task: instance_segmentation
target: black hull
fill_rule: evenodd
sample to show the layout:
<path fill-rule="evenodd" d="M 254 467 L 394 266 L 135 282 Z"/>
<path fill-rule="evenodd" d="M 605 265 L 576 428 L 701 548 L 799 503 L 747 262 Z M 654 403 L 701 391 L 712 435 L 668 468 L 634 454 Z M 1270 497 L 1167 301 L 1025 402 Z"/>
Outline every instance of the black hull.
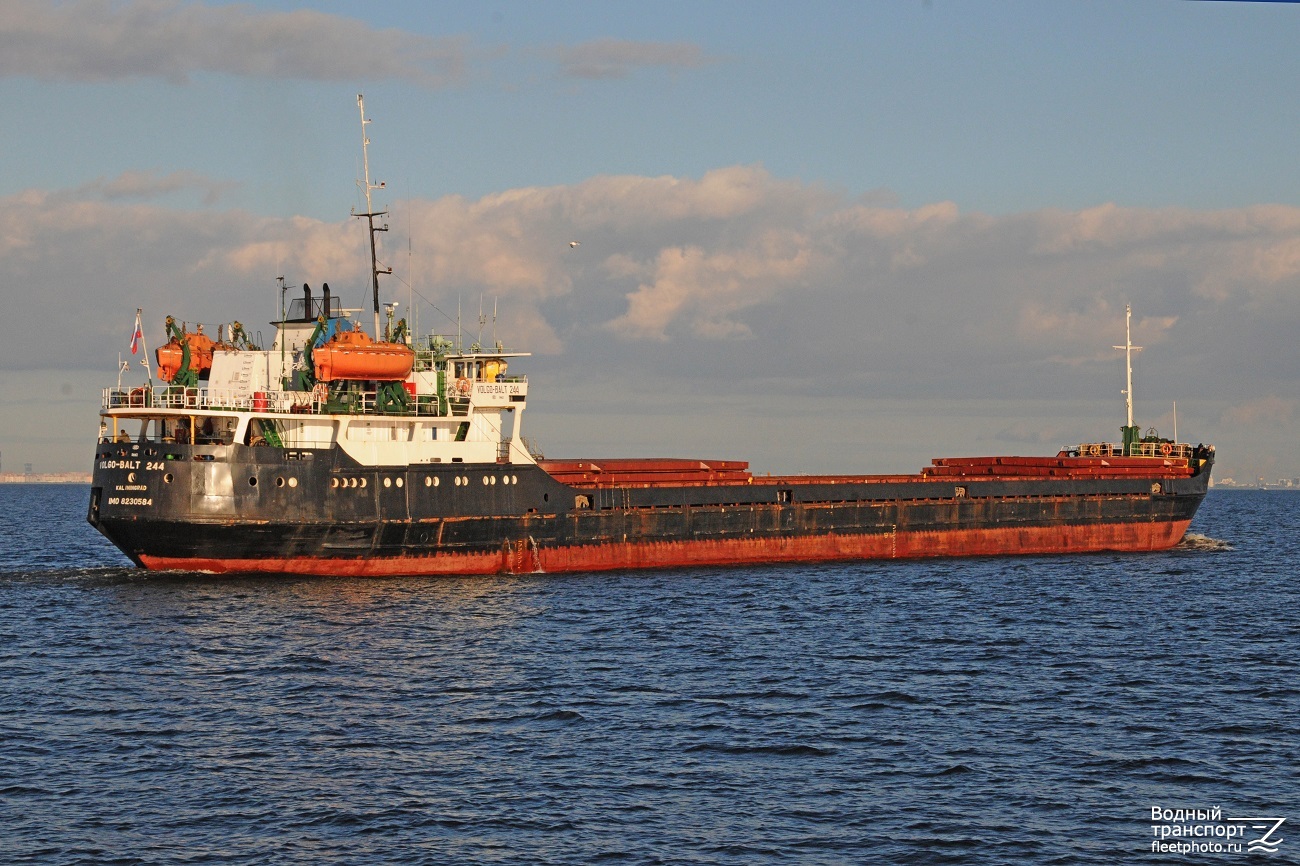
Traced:
<path fill-rule="evenodd" d="M 139 566 L 190 570 L 370 574 L 524 572 L 667 566 L 712 563 L 1161 549 L 1179 541 L 1206 492 L 1210 464 L 1191 477 L 1148 475 L 1119 478 L 940 479 L 920 477 L 847 479 L 753 478 L 748 483 L 587 487 L 565 486 L 534 465 L 438 464 L 396 468 L 360 467 L 339 449 L 289 450 L 262 447 L 104 444 L 99 448 L 88 519 Z"/>

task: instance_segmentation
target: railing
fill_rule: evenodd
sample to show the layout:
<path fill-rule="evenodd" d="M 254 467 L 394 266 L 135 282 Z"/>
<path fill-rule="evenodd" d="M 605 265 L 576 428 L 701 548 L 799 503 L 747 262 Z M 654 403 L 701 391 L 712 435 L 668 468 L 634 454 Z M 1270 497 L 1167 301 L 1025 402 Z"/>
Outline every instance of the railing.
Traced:
<path fill-rule="evenodd" d="M 377 391 L 349 391 L 341 398 L 330 398 L 320 385 L 316 391 L 266 391 L 233 393 L 199 388 L 182 388 L 164 385 L 127 388 L 110 387 L 102 390 L 101 409 L 106 410 L 134 410 L 157 409 L 208 411 L 246 411 L 318 415 L 323 414 L 395 415 L 441 417 L 436 395 L 421 395 L 410 400 L 406 411 L 377 411 Z M 448 414 L 464 416 L 469 414 L 469 399 L 452 402 Z"/>
<path fill-rule="evenodd" d="M 207 408 L 205 392 L 196 388 L 179 389 L 168 386 L 140 386 L 132 388 L 103 388 L 101 407 L 105 409 L 134 408 Z"/>
<path fill-rule="evenodd" d="M 217 411 L 271 411 L 318 414 L 323 406 L 319 394 L 311 392 L 274 391 L 247 393 L 214 391 L 204 388 L 185 388 L 165 386 L 141 386 L 133 388 L 103 388 L 101 407 L 105 409 L 141 409 L 150 408 Z"/>
<path fill-rule="evenodd" d="M 1166 457 L 1192 459 L 1195 448 L 1187 443 L 1158 442 L 1139 442 L 1133 444 L 1130 456 L 1161 458 Z M 1109 443 L 1085 443 L 1069 450 L 1083 457 L 1117 457 L 1124 456 L 1123 446 Z"/>

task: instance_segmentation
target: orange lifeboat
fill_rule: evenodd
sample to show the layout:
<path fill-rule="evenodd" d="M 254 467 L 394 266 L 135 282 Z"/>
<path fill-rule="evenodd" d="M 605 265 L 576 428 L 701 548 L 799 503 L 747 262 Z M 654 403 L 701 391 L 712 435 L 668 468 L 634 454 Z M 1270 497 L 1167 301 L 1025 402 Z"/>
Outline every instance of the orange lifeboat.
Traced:
<path fill-rule="evenodd" d="M 192 370 L 201 375 L 211 369 L 213 354 L 214 342 L 201 332 L 184 332 L 190 351 L 190 365 Z M 173 337 L 170 341 L 156 350 L 157 367 L 159 375 L 163 380 L 171 382 L 181 367 L 183 359 L 183 348 L 177 338 Z"/>
<path fill-rule="evenodd" d="M 336 333 L 326 344 L 312 350 L 312 358 L 316 380 L 322 382 L 345 380 L 399 381 L 408 378 L 414 363 L 414 350 L 402 344 L 376 342 L 360 329 Z"/>

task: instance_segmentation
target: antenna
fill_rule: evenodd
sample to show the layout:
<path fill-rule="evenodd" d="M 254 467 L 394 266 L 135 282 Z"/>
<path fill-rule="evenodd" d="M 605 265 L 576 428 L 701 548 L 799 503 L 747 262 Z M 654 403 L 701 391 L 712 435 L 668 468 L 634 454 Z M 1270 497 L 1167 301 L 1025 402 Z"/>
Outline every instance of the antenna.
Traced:
<path fill-rule="evenodd" d="M 286 342 L 283 329 L 287 320 L 287 311 L 285 302 L 288 286 L 284 275 L 276 278 L 279 284 L 280 292 L 280 323 L 278 327 L 276 340 L 280 343 L 281 354 L 280 363 L 280 379 L 282 388 L 287 389 L 288 378 L 284 374 L 286 358 Z M 310 317 L 310 310 L 306 310 L 304 315 Z M 329 315 L 328 309 L 325 315 Z"/>
<path fill-rule="evenodd" d="M 483 329 L 487 321 L 487 319 L 483 312 L 483 298 L 481 293 L 480 296 L 480 307 L 478 321 L 479 325 L 478 336 L 475 345 L 481 349 Z"/>
<path fill-rule="evenodd" d="M 409 196 L 410 183 L 408 178 L 406 186 L 408 194 L 406 213 L 408 220 L 408 310 L 411 317 L 411 326 L 409 330 L 413 346 L 418 340 L 420 335 L 418 323 L 418 311 L 414 301 L 415 294 L 414 289 L 413 252 L 412 243 L 412 209 Z"/>
<path fill-rule="evenodd" d="M 365 126 L 371 122 L 365 115 L 363 95 L 359 93 L 357 99 L 361 119 L 363 150 L 363 163 L 364 181 L 358 181 L 365 191 L 366 203 L 366 213 L 358 214 L 353 210 L 352 215 L 358 217 L 367 217 L 370 243 L 375 341 L 380 340 L 379 297 L 379 274 L 392 274 L 392 268 L 381 269 L 378 264 L 375 232 L 389 230 L 386 223 L 379 227 L 374 224 L 374 217 L 387 215 L 387 210 L 374 211 L 371 201 L 371 190 L 386 188 L 384 182 L 371 183 L 368 165 L 368 146 L 370 142 L 366 134 Z"/>
<path fill-rule="evenodd" d="M 1123 430 L 1124 434 L 1124 452 L 1126 456 L 1131 456 L 1132 445 L 1137 441 L 1137 430 L 1134 425 L 1133 412 L 1132 353 L 1136 351 L 1141 351 L 1143 347 L 1131 345 L 1131 305 L 1126 304 L 1126 342 L 1124 346 L 1114 346 L 1113 349 L 1123 349 L 1126 353 L 1126 390 L 1122 393 L 1126 394 L 1127 424 Z"/>
<path fill-rule="evenodd" d="M 145 367 L 148 380 L 150 387 L 152 387 L 152 369 L 149 360 L 149 355 L 146 340 L 143 333 L 143 329 L 141 329 L 141 341 L 142 357 L 140 363 Z M 137 308 L 137 322 L 140 321 L 142 314 L 142 308 Z"/>

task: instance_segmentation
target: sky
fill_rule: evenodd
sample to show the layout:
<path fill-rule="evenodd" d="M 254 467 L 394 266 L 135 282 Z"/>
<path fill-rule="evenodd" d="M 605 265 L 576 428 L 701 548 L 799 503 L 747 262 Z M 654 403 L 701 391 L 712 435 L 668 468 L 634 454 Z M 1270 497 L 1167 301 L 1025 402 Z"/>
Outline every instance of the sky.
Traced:
<path fill-rule="evenodd" d="M 1135 423 L 1218 449 L 1217 477 L 1243 481 L 1299 477 L 1300 175 L 1300 5 L 1268 2 L 887 0 L 854 2 L 182 2 L 178 0 L 5 0 L 0 14 L 0 288 L 0 470 L 89 471 L 102 388 L 114 385 L 140 307 L 150 349 L 162 342 L 164 317 L 215 326 L 238 318 L 269 343 L 280 302 L 277 276 L 296 288 L 325 282 L 353 309 L 370 305 L 364 207 L 360 94 L 364 94 L 375 205 L 389 210 L 380 258 L 395 271 L 380 288 L 425 333 L 438 330 L 534 354 L 510 366 L 531 381 L 524 433 L 549 457 L 668 456 L 749 460 L 755 473 L 911 473 L 941 455 L 1050 454 L 1078 442 L 1117 441 L 1125 418 L 1124 307 L 1133 306 Z"/>

